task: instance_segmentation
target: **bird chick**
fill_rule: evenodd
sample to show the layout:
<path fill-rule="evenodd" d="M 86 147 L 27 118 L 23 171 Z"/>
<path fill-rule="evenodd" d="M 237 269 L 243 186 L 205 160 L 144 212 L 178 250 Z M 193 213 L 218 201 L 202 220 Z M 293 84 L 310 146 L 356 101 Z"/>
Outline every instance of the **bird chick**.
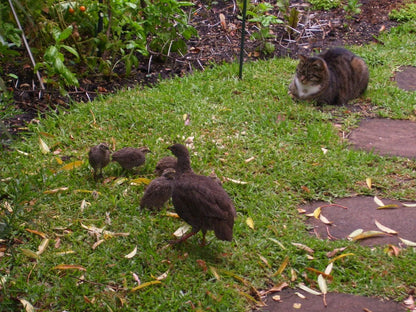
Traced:
<path fill-rule="evenodd" d="M 176 166 L 177 161 L 175 157 L 170 156 L 166 156 L 159 160 L 157 164 L 155 169 L 155 173 L 159 176 L 161 176 L 164 170 L 170 168 L 175 168 Z"/>
<path fill-rule="evenodd" d="M 202 245 L 205 245 L 205 237 L 207 230 L 213 230 L 217 239 L 228 241 L 232 241 L 234 220 L 236 216 L 236 211 L 231 199 L 221 185 L 209 177 L 195 174 L 191 168 L 189 152 L 185 146 L 181 144 L 175 144 L 167 148 L 177 157 L 176 172 L 172 194 L 172 201 L 176 212 L 182 219 L 192 226 L 192 232 L 171 243 L 178 243 L 184 241 L 201 230 L 203 235 Z"/>
<path fill-rule="evenodd" d="M 146 188 L 143 196 L 140 203 L 140 208 L 154 208 L 159 209 L 171 198 L 173 186 L 174 179 L 176 171 L 172 168 L 168 168 L 163 171 L 161 176 L 151 181 Z"/>
<path fill-rule="evenodd" d="M 130 170 L 136 167 L 143 165 L 145 161 L 145 155 L 151 151 L 146 147 L 134 148 L 130 147 L 126 147 L 117 151 L 112 154 L 112 161 L 115 161 L 119 163 L 123 169 L 128 170 Z"/>
<path fill-rule="evenodd" d="M 107 166 L 110 161 L 110 151 L 108 145 L 105 143 L 101 143 L 97 145 L 90 148 L 88 155 L 89 159 L 89 162 L 94 171 L 94 179 L 97 179 L 97 177 L 102 177 L 102 169 L 106 166 Z"/>

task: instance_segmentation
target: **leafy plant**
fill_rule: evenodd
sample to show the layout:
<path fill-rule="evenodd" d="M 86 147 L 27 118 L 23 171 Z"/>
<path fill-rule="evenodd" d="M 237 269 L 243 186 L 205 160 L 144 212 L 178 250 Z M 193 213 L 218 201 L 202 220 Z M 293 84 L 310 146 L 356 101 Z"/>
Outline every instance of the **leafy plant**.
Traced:
<path fill-rule="evenodd" d="M 341 0 L 307 0 L 313 5 L 311 6 L 315 9 L 322 10 L 330 10 L 339 7 L 341 4 Z"/>
<path fill-rule="evenodd" d="M 67 39 L 72 33 L 73 27 L 69 25 L 65 30 L 61 32 L 58 28 L 54 28 L 52 32 L 53 37 L 55 41 L 55 45 L 52 45 L 47 48 L 44 55 L 44 62 L 38 63 L 35 67 L 35 71 L 42 67 L 46 69 L 47 74 L 49 78 L 49 82 L 52 82 L 51 77 L 57 77 L 59 86 L 63 84 L 67 86 L 78 86 L 79 84 L 78 80 L 75 76 L 64 63 L 65 59 L 65 55 L 61 51 L 65 50 L 79 59 L 78 53 L 75 49 L 70 46 L 63 44 L 63 41 Z"/>
<path fill-rule="evenodd" d="M 409 2 L 402 8 L 398 10 L 397 9 L 393 9 L 390 13 L 389 15 L 390 19 L 396 20 L 400 22 L 410 21 L 416 19 L 416 3 L 412 2 Z"/>
<path fill-rule="evenodd" d="M 362 5 L 359 0 L 348 0 L 347 4 L 343 7 L 345 11 L 353 15 L 356 15 L 360 13 L 361 11 L 360 7 L 362 6 Z"/>

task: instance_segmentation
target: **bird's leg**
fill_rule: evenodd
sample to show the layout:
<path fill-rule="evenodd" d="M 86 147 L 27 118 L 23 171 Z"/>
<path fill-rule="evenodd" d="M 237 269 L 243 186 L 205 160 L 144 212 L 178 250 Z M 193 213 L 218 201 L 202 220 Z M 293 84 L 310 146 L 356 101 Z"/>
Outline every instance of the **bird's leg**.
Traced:
<path fill-rule="evenodd" d="M 201 243 L 200 241 L 200 246 L 202 247 L 207 245 L 206 238 L 206 230 L 202 230 L 202 235 L 203 235 Z"/>
<path fill-rule="evenodd" d="M 185 241 L 189 238 L 197 233 L 198 232 L 191 231 L 193 232 L 187 233 L 189 234 L 184 235 L 180 238 L 176 240 L 170 241 L 170 244 L 177 244 Z"/>

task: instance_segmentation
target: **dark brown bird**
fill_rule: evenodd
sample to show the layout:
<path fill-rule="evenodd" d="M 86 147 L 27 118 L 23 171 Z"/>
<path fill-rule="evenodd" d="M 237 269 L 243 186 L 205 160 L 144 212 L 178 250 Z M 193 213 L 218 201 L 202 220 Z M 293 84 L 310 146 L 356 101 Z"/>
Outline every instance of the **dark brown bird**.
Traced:
<path fill-rule="evenodd" d="M 177 161 L 175 157 L 170 156 L 166 156 L 159 160 L 157 164 L 155 169 L 155 173 L 160 176 L 161 176 L 164 170 L 170 168 L 175 168 L 176 166 Z"/>
<path fill-rule="evenodd" d="M 134 148 L 130 147 L 126 147 L 117 151 L 112 154 L 112 161 L 115 161 L 119 163 L 123 169 L 128 170 L 130 170 L 136 167 L 143 165 L 145 161 L 145 156 L 150 150 L 146 147 Z"/>
<path fill-rule="evenodd" d="M 151 181 L 146 188 L 143 196 L 140 203 L 140 208 L 154 208 L 159 209 L 171 198 L 173 186 L 174 179 L 176 171 L 172 168 L 168 168 L 163 171 L 161 176 Z"/>
<path fill-rule="evenodd" d="M 202 244 L 205 244 L 205 235 L 208 230 L 213 230 L 218 239 L 228 241 L 232 241 L 234 220 L 236 215 L 236 211 L 231 199 L 222 187 L 210 177 L 195 174 L 191 168 L 189 152 L 185 146 L 181 144 L 175 144 L 167 148 L 177 157 L 176 173 L 172 195 L 172 200 L 175 210 L 180 217 L 192 226 L 192 231 L 178 240 L 171 242 L 176 243 L 184 241 L 201 230 L 203 235 L 203 240 Z"/>
<path fill-rule="evenodd" d="M 107 166 L 110 161 L 110 151 L 108 145 L 105 143 L 101 143 L 97 145 L 92 147 L 91 147 L 88 154 L 89 158 L 89 162 L 91 166 L 94 170 L 94 176 L 95 180 L 98 177 L 102 177 L 102 169 L 106 166 Z"/>

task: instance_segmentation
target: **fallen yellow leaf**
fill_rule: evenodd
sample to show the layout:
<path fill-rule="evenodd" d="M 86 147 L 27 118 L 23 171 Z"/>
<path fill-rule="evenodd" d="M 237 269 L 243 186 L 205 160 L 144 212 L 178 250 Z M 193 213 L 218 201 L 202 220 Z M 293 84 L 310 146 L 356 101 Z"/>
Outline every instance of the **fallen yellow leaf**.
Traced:
<path fill-rule="evenodd" d="M 390 234 L 398 234 L 397 231 L 396 231 L 385 226 L 380 223 L 376 220 L 375 219 L 375 223 L 378 228 L 382 231 Z"/>
<path fill-rule="evenodd" d="M 151 181 L 150 179 L 146 178 L 136 178 L 138 179 L 134 179 L 130 181 L 130 185 L 142 185 L 140 184 L 148 185 Z"/>
<path fill-rule="evenodd" d="M 50 151 L 50 150 L 46 143 L 39 137 L 38 139 L 40 148 L 42 153 L 45 154 L 49 153 Z"/>
<path fill-rule="evenodd" d="M 69 171 L 79 167 L 83 164 L 83 161 L 76 161 L 69 163 L 61 167 L 60 170 Z"/>
<path fill-rule="evenodd" d="M 131 292 L 134 292 L 143 288 L 153 285 L 157 284 L 161 284 L 161 281 L 155 280 L 156 281 L 152 281 L 144 283 L 138 286 L 133 288 L 132 290 L 131 288 Z"/>
<path fill-rule="evenodd" d="M 246 220 L 246 224 L 252 229 L 254 230 L 254 222 L 252 218 L 250 217 L 249 216 Z"/>
<path fill-rule="evenodd" d="M 380 231 L 367 231 L 360 234 L 353 237 L 352 236 L 352 241 L 355 241 L 369 238 L 377 236 L 389 235 L 385 233 Z"/>
<path fill-rule="evenodd" d="M 273 277 L 279 275 L 284 271 L 287 266 L 289 262 L 289 258 L 290 257 L 286 256 L 276 272 L 272 275 Z"/>
<path fill-rule="evenodd" d="M 415 242 L 401 238 L 399 236 L 399 238 L 402 242 L 408 246 L 415 247 L 416 247 L 416 242 Z"/>
<path fill-rule="evenodd" d="M 380 206 L 376 209 L 388 209 L 396 208 L 400 207 L 396 204 L 390 204 L 388 205 Z"/>
<path fill-rule="evenodd" d="M 79 265 L 73 265 L 61 264 L 52 268 L 52 269 L 61 270 L 75 270 L 86 271 L 86 270 L 83 266 Z"/>
<path fill-rule="evenodd" d="M 366 183 L 369 189 L 372 189 L 372 179 L 370 178 L 366 178 Z"/>
<path fill-rule="evenodd" d="M 344 253 L 346 254 L 342 254 L 330 260 L 329 263 L 335 262 L 335 261 L 345 257 L 355 255 L 354 253 Z"/>

